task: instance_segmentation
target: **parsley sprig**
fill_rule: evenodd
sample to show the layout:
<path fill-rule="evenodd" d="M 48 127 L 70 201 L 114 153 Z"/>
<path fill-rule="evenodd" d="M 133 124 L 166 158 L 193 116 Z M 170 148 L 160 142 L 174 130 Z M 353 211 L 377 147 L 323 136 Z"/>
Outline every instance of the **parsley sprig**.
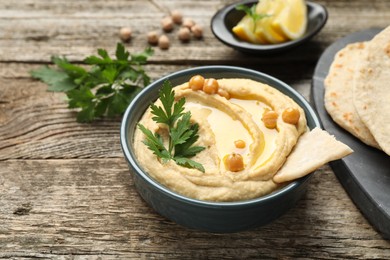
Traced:
<path fill-rule="evenodd" d="M 252 18 L 254 25 L 253 31 L 255 31 L 256 30 L 257 22 L 258 21 L 262 19 L 271 16 L 267 14 L 260 14 L 256 12 L 256 4 L 255 4 L 250 7 L 244 4 L 240 4 L 236 6 L 235 9 L 240 11 L 244 11 L 246 14 L 247 15 Z"/>
<path fill-rule="evenodd" d="M 56 65 L 55 68 L 44 66 L 36 70 L 30 72 L 31 76 L 48 84 L 48 91 L 59 92 L 63 92 L 67 94 L 69 108 L 81 108 L 77 115 L 77 122 L 89 122 L 101 116 L 108 116 L 110 117 L 122 114 L 136 94 L 140 91 L 142 87 L 150 83 L 150 78 L 144 70 L 142 65 L 146 64 L 148 58 L 153 54 L 153 50 L 149 47 L 140 53 L 131 55 L 124 47 L 121 43 L 117 43 L 115 55 L 116 59 L 112 59 L 104 49 L 98 49 L 98 56 L 93 55 L 84 59 L 84 63 L 89 66 L 89 70 L 77 65 L 70 63 L 65 57 L 53 56 L 51 61 Z"/>
<path fill-rule="evenodd" d="M 159 133 L 154 133 L 141 124 L 138 124 L 138 128 L 143 132 L 146 137 L 143 142 L 151 151 L 165 163 L 170 160 L 174 160 L 178 165 L 189 168 L 195 168 L 203 172 L 205 171 L 204 167 L 199 163 L 189 159 L 205 149 L 205 147 L 193 145 L 199 138 L 198 132 L 199 126 L 197 123 L 191 124 L 190 120 L 191 116 L 191 111 L 184 112 L 185 98 L 182 98 L 175 103 L 175 93 L 169 81 L 165 81 L 159 93 L 159 98 L 162 104 L 162 107 L 155 104 L 151 104 L 151 113 L 155 116 L 151 118 L 156 122 L 166 125 L 168 129 L 168 134 L 167 147 L 165 146 L 163 137 Z"/>

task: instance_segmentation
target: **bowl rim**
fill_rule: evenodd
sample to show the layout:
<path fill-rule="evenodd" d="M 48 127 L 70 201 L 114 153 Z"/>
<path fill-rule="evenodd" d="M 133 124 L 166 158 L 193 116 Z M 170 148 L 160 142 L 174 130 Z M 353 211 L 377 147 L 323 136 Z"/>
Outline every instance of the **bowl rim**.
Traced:
<path fill-rule="evenodd" d="M 128 135 L 129 121 L 128 119 L 131 111 L 135 108 L 142 99 L 143 95 L 152 89 L 157 88 L 166 80 L 173 78 L 190 74 L 201 74 L 202 71 L 218 70 L 226 72 L 230 72 L 251 74 L 261 79 L 266 79 L 274 82 L 282 86 L 295 96 L 301 103 L 303 103 L 314 123 L 315 127 L 322 127 L 316 113 L 307 100 L 298 92 L 290 86 L 282 81 L 274 77 L 264 73 L 250 69 L 235 66 L 215 65 L 210 66 L 202 66 L 181 70 L 164 76 L 145 87 L 131 102 L 125 112 L 121 123 L 120 134 L 120 142 L 122 150 L 125 156 L 126 161 L 130 164 L 133 169 L 134 174 L 138 175 L 155 189 L 177 200 L 194 205 L 212 208 L 217 208 L 221 207 L 228 208 L 234 208 L 238 206 L 246 206 L 251 207 L 266 201 L 272 201 L 278 199 L 278 197 L 292 190 L 297 189 L 310 179 L 314 172 L 291 182 L 285 186 L 261 197 L 241 201 L 223 202 L 218 202 L 201 200 L 188 197 L 175 192 L 164 186 L 150 176 L 144 171 L 130 151 L 129 145 L 131 142 L 133 137 Z"/>
<path fill-rule="evenodd" d="M 310 33 L 303 36 L 295 40 L 291 40 L 286 42 L 274 44 L 260 45 L 262 44 L 255 44 L 243 41 L 237 40 L 233 34 L 232 37 L 233 41 L 227 39 L 222 35 L 227 33 L 232 34 L 225 26 L 225 19 L 226 15 L 233 11 L 238 4 L 255 4 L 258 0 L 246 0 L 243 1 L 227 5 L 216 12 L 211 19 L 210 26 L 212 32 L 217 39 L 226 45 L 243 52 L 258 53 L 272 53 L 281 51 L 289 49 L 307 41 L 313 37 L 320 32 L 325 25 L 328 19 L 329 15 L 327 10 L 325 6 L 321 4 L 309 1 L 305 1 L 306 5 L 311 8 L 320 11 L 324 18 L 318 26 L 313 29 Z M 217 25 L 221 26 L 224 29 L 221 31 L 216 29 Z M 310 18 L 308 18 L 308 23 L 310 22 Z"/>

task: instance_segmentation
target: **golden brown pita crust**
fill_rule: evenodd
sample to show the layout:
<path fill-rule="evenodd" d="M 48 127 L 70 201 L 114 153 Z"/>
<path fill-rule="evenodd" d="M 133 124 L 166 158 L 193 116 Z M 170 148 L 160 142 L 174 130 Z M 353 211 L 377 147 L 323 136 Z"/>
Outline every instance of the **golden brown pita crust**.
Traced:
<path fill-rule="evenodd" d="M 334 60 L 330 68 L 329 73 L 325 80 L 325 93 L 324 102 L 326 110 L 335 122 L 343 128 L 358 138 L 365 143 L 376 148 L 381 149 L 368 128 L 365 125 L 360 118 L 355 108 L 353 101 L 353 81 L 356 71 L 355 67 L 362 57 L 362 51 L 365 49 L 366 43 L 362 42 L 357 43 L 349 44 L 338 52 L 335 56 Z"/>
<path fill-rule="evenodd" d="M 354 77 L 353 92 L 353 101 L 357 112 L 367 128 L 368 128 L 383 151 L 390 155 L 390 26 L 389 26 L 373 38 L 367 45 L 366 49 L 363 51 L 361 60 L 357 66 L 356 72 Z"/>

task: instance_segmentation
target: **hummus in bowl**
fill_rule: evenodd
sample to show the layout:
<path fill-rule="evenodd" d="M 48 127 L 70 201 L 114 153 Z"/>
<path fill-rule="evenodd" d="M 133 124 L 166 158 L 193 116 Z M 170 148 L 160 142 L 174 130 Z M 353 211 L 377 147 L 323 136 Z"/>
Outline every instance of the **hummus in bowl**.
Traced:
<path fill-rule="evenodd" d="M 305 113 L 299 105 L 286 95 L 266 84 L 249 79 L 239 78 L 226 78 L 217 80 L 220 93 L 228 93 L 228 98 L 218 94 L 208 94 L 201 90 L 192 90 L 187 82 L 173 88 L 175 92 L 175 99 L 186 98 L 185 109 L 191 111 L 191 119 L 199 124 L 199 138 L 197 143 L 206 149 L 192 158 L 203 165 L 205 172 L 180 166 L 173 161 L 163 163 L 143 142 L 145 136 L 140 130 L 136 131 L 133 143 L 137 160 L 148 173 L 163 185 L 180 194 L 196 199 L 212 201 L 239 201 L 259 197 L 278 189 L 282 184 L 275 183 L 272 178 L 285 161 L 301 134 L 305 132 L 307 128 Z M 285 122 L 281 115 L 277 117 L 277 127 L 267 128 L 262 117 L 269 111 L 282 115 L 285 110 L 291 108 L 296 110 L 299 116 L 299 120 L 293 124 Z M 224 164 L 224 158 L 234 153 L 236 156 L 241 156 L 244 166 L 241 171 L 232 171 Z M 149 108 L 139 122 L 145 126 L 157 132 L 162 130 L 163 126 L 153 120 L 154 116 Z"/>
<path fill-rule="evenodd" d="M 242 68 L 225 66 L 207 66 L 177 72 L 155 81 L 135 98 L 125 113 L 121 128 L 121 143 L 123 151 L 131 169 L 138 192 L 156 211 L 174 221 L 185 226 L 215 232 L 233 232 L 268 223 L 282 214 L 298 200 L 304 192 L 310 175 L 319 165 L 311 163 L 311 159 L 293 156 L 296 150 L 308 150 L 307 143 L 312 143 L 311 139 L 306 137 L 311 129 L 319 129 L 319 122 L 314 112 L 304 98 L 285 83 L 262 73 Z M 158 133 L 163 140 L 167 134 L 167 128 L 154 121 L 149 105 L 155 101 L 156 106 L 161 106 L 158 95 L 162 85 L 168 80 L 174 87 L 176 101 L 185 98 L 185 111 L 191 111 L 191 123 L 199 125 L 197 144 L 205 149 L 190 158 L 203 166 L 204 171 L 179 165 L 173 160 L 162 160 L 145 145 L 145 135 L 139 128 L 140 124 L 154 133 Z M 218 90 L 212 93 L 205 90 L 194 90 L 189 82 L 194 75 L 201 75 L 206 79 L 217 79 Z M 278 115 L 270 126 L 265 115 L 271 111 Z M 232 167 L 231 161 L 232 155 L 240 158 L 240 167 Z M 295 114 L 292 118 L 283 115 L 292 110 Z M 302 164 L 310 164 L 302 174 Z M 299 140 L 308 140 L 301 145 Z M 289 162 L 289 157 L 293 157 L 293 162 Z M 294 173 L 291 168 L 299 170 Z"/>

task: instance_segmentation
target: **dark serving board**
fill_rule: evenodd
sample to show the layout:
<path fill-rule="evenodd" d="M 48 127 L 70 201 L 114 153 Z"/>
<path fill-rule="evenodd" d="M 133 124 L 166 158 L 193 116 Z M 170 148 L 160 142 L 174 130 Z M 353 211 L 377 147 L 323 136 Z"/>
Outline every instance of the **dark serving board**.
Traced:
<path fill-rule="evenodd" d="M 369 147 L 340 127 L 333 121 L 327 113 L 324 107 L 324 80 L 328 73 L 331 64 L 336 53 L 345 46 L 350 43 L 362 41 L 368 41 L 382 29 L 370 29 L 364 31 L 353 33 L 337 41 L 327 48 L 320 58 L 315 69 L 312 84 L 311 98 L 319 116 L 324 129 L 341 141 L 350 146 L 354 151 L 354 153 L 340 160 L 329 163 L 341 183 L 353 201 L 369 221 L 382 235 L 385 239 L 390 239 L 390 157 L 383 152 L 373 148 Z"/>

